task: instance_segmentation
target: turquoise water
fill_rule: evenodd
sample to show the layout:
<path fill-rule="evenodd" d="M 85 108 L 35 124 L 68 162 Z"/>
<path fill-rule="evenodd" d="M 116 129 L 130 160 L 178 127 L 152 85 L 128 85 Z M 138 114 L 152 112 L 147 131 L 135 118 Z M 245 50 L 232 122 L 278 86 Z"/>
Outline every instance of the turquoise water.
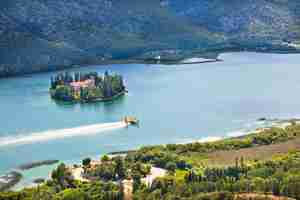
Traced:
<path fill-rule="evenodd" d="M 107 131 L 100 131 L 96 134 L 32 142 L 28 144 L 0 145 L 0 174 L 19 165 L 33 161 L 50 159 L 69 160 L 78 160 L 87 156 L 94 156 L 113 151 L 132 149 L 145 145 L 167 143 L 180 143 L 210 137 L 230 136 L 240 133 L 235 131 L 244 131 L 257 126 L 256 119 L 261 117 L 280 118 L 295 117 L 300 116 L 300 54 L 288 55 L 247 53 L 228 53 L 220 56 L 225 62 L 188 65 L 146 65 L 142 64 L 95 66 L 77 69 L 70 71 L 94 71 L 103 72 L 107 70 L 120 73 L 124 76 L 129 92 L 126 96 L 110 103 L 78 104 L 73 105 L 54 102 L 48 96 L 49 78 L 55 73 L 44 73 L 21 77 L 0 80 L 0 107 L 1 113 L 0 142 L 8 139 L 12 140 L 19 137 L 27 137 L 33 133 L 41 135 L 50 130 L 64 129 L 104 123 L 118 122 L 126 115 L 132 115 L 138 117 L 141 122 L 140 127 L 121 128 Z M 39 172 L 35 172 L 40 176 Z"/>
<path fill-rule="evenodd" d="M 37 178 L 49 178 L 50 176 L 51 171 L 56 167 L 59 165 L 57 164 L 53 164 L 55 165 L 43 166 L 24 171 L 22 173 L 23 176 L 20 182 L 11 189 L 16 190 L 18 190 L 17 191 L 22 189 L 25 187 L 31 187 L 36 185 L 33 181 Z"/>

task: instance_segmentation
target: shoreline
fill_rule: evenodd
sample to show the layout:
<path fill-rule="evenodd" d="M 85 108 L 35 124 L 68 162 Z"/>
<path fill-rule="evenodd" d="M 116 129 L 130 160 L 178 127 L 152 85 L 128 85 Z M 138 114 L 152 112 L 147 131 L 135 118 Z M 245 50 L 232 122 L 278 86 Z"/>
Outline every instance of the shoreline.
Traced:
<path fill-rule="evenodd" d="M 210 63 L 223 62 L 224 60 L 217 58 L 215 59 L 209 59 L 201 61 L 195 61 L 189 62 L 183 61 L 177 64 L 182 64 L 186 65 L 193 64 L 199 64 Z"/>
<path fill-rule="evenodd" d="M 60 161 L 58 160 L 45 160 L 43 161 L 39 161 L 23 164 L 14 169 L 12 169 L 5 173 L 1 175 L 0 176 L 0 192 L 2 191 L 11 190 L 23 181 L 25 177 L 23 173 L 30 170 L 35 170 L 33 169 L 45 166 L 50 166 L 58 163 Z M 25 186 L 25 187 L 30 185 L 29 184 Z"/>
<path fill-rule="evenodd" d="M 252 134 L 257 134 L 262 131 L 273 127 L 281 128 L 285 128 L 293 122 L 298 123 L 300 123 L 300 119 L 296 118 L 292 118 L 288 119 L 267 119 L 263 120 L 264 124 L 262 127 L 259 127 L 252 130 L 246 131 L 241 131 L 240 134 L 242 135 L 233 136 L 229 134 L 226 135 L 221 137 L 216 137 L 210 136 L 198 139 L 180 143 L 175 143 L 178 145 L 182 144 L 201 143 L 207 143 L 225 140 L 236 139 L 245 137 Z M 138 148 L 134 149 L 131 149 L 127 150 L 110 152 L 106 153 L 106 155 L 111 156 L 123 156 L 129 153 L 133 153 L 139 150 L 138 149 Z M 33 168 L 37 168 L 45 165 L 47 164 L 41 164 L 45 162 L 46 161 L 40 161 L 36 162 L 23 165 L 20 165 L 25 168 L 24 171 L 29 170 L 36 170 Z M 80 164 L 80 159 L 73 159 L 68 161 L 70 161 L 71 162 L 63 161 L 61 162 L 66 162 L 71 166 L 75 164 Z M 49 172 L 50 174 L 51 172 L 52 171 L 48 171 L 47 175 L 48 175 L 47 177 L 30 177 L 34 179 L 31 180 L 33 180 L 37 178 L 45 178 L 45 179 L 49 178 Z M 20 183 L 22 178 L 15 183 L 11 186 L 8 188 L 14 190 L 13 187 L 19 183 Z M 30 187 L 30 183 L 27 184 L 22 186 L 23 188 Z M 94 155 L 89 157 L 95 158 L 101 156 L 99 155 Z M 10 173 L 14 172 L 12 168 L 6 175 Z M 53 165 L 58 162 L 53 163 L 48 165 Z M 159 145 L 168 145 L 166 144 L 156 144 Z M 20 170 L 20 166 L 16 169 Z M 257 122 L 258 122 L 262 121 L 258 119 Z M 22 175 L 21 170 L 19 173 Z M 150 146 L 152 145 L 147 145 Z"/>
<path fill-rule="evenodd" d="M 84 68 L 90 66 L 98 65 L 99 66 L 119 64 L 121 65 L 130 64 L 157 64 L 157 59 L 153 58 L 129 58 L 127 59 L 119 59 L 105 60 L 100 62 L 75 64 L 67 65 L 59 65 L 62 67 L 57 67 L 53 69 L 45 69 L 40 71 L 26 72 L 3 76 L 0 75 L 0 80 L 5 79 L 21 77 L 26 77 L 31 76 L 35 74 L 41 74 L 51 72 L 56 72 L 75 69 Z M 214 53 L 217 55 L 212 59 L 218 60 L 219 55 L 226 53 L 232 53 L 247 52 L 271 54 L 300 54 L 300 49 L 273 49 L 269 50 L 255 49 L 232 48 L 231 48 L 219 49 L 204 51 L 195 51 L 188 56 L 184 58 L 176 59 L 171 59 L 169 64 L 183 64 L 182 61 L 189 58 L 200 57 L 207 54 Z M 159 64 L 163 64 L 168 65 L 168 63 L 160 62 Z M 196 63 L 186 63 L 189 64 L 198 64 Z M 206 62 L 202 63 L 203 65 Z M 205 56 L 201 57 L 205 58 Z M 213 61 L 218 62 L 220 61 Z"/>
<path fill-rule="evenodd" d="M 75 103 L 73 104 L 80 103 L 88 103 L 103 102 L 112 101 L 120 97 L 126 95 L 124 94 L 128 93 L 128 90 L 125 90 L 120 92 L 116 94 L 111 97 L 103 98 L 101 97 L 89 100 L 72 100 L 68 101 L 68 100 L 57 99 L 52 95 L 51 88 L 49 92 L 50 94 L 50 95 L 53 100 L 65 103 Z"/>
<path fill-rule="evenodd" d="M 209 136 L 198 139 L 182 142 L 174 143 L 177 145 L 183 144 L 202 143 L 207 143 L 233 139 L 241 139 L 252 134 L 257 134 L 267 129 L 274 128 L 281 128 L 283 129 L 290 125 L 293 122 L 300 124 L 300 119 L 298 118 L 291 118 L 289 119 L 266 119 L 262 121 L 259 119 L 255 121 L 260 122 L 269 123 L 271 124 L 265 124 L 264 126 L 255 128 L 255 129 L 243 131 L 233 131 L 240 133 L 237 135 L 231 135 L 232 132 L 227 133 L 223 136 L 218 137 L 214 136 Z M 137 149 L 129 149 L 131 150 L 115 151 L 107 153 L 107 155 L 113 155 L 111 156 L 121 155 L 125 155 L 129 153 L 133 153 L 139 150 Z M 170 143 L 165 143 L 167 144 L 156 144 L 159 145 L 167 145 Z"/>
<path fill-rule="evenodd" d="M 23 176 L 20 172 L 14 171 L 12 171 L 4 175 L 1 175 L 0 178 L 0 192 L 2 192 L 8 190 L 9 190 L 20 182 Z"/>
<path fill-rule="evenodd" d="M 81 101 L 80 100 L 80 104 L 82 101 L 83 103 L 96 102 L 105 102 L 114 100 L 126 94 L 127 93 L 129 92 L 127 90 L 123 90 L 125 91 L 122 91 L 118 93 L 111 97 L 105 98 L 100 98 L 89 100 L 83 101 L 85 100 Z"/>

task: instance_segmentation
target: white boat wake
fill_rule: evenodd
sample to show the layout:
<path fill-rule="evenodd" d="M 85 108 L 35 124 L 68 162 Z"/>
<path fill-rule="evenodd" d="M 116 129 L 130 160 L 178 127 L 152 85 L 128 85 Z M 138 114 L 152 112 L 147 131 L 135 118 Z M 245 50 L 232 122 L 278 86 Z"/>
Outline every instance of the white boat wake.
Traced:
<path fill-rule="evenodd" d="M 4 137 L 0 138 L 0 146 L 16 145 L 20 144 L 24 144 L 40 142 L 59 139 L 71 137 L 82 136 L 92 135 L 97 134 L 101 132 L 127 127 L 126 123 L 122 121 L 118 122 L 108 123 L 106 123 L 90 125 L 66 129 L 50 130 L 42 132 L 32 133 L 28 135 L 17 136 L 11 137 Z"/>

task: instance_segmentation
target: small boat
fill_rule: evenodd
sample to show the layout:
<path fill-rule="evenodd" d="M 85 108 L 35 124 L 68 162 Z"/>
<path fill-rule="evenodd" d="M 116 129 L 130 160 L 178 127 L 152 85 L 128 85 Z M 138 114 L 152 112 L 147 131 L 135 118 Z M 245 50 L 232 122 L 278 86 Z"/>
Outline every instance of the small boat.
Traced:
<path fill-rule="evenodd" d="M 139 121 L 137 118 L 129 116 L 125 116 L 127 117 L 124 117 L 123 121 L 128 125 L 138 125 Z"/>

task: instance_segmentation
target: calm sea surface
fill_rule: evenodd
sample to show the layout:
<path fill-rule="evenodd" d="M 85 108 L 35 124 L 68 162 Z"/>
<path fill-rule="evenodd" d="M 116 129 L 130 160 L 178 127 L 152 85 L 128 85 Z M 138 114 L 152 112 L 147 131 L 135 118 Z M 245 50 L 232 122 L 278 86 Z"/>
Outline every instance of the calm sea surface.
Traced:
<path fill-rule="evenodd" d="M 48 92 L 50 76 L 55 73 L 45 73 L 22 77 L 0 80 L 0 174 L 21 164 L 45 159 L 78 160 L 87 156 L 98 155 L 113 151 L 125 150 L 139 147 L 143 145 L 186 142 L 211 137 L 217 137 L 230 136 L 257 126 L 256 119 L 262 117 L 277 118 L 300 117 L 300 54 L 287 55 L 251 53 L 227 53 L 220 56 L 225 62 L 188 65 L 146 65 L 142 64 L 95 66 L 77 69 L 70 71 L 96 71 L 102 73 L 106 70 L 123 74 L 130 94 L 110 103 L 77 104 L 75 105 L 58 103 L 50 99 Z M 57 134 L 57 130 L 106 123 L 117 122 L 127 115 L 137 116 L 141 122 L 139 128 L 133 127 L 102 131 L 96 134 L 64 138 L 39 141 L 35 141 L 25 144 L 1 145 L 6 140 L 12 141 L 21 138 L 29 138 L 34 135 Z"/>

